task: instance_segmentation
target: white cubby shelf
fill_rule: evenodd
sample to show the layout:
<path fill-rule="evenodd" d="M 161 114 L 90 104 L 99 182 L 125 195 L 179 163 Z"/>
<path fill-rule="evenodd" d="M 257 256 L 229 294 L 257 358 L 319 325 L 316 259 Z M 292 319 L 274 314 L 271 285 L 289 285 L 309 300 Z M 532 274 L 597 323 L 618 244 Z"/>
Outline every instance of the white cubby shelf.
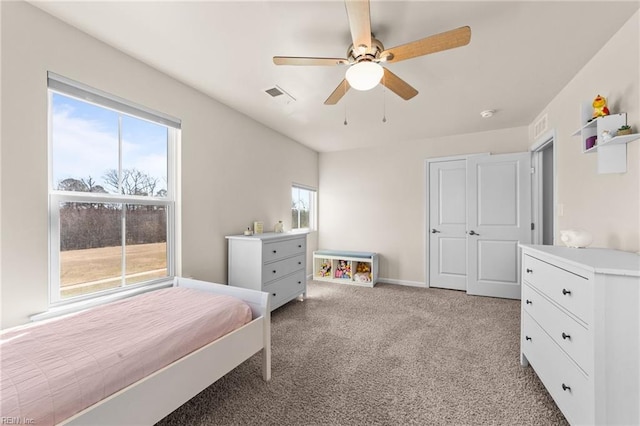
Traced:
<path fill-rule="evenodd" d="M 617 135 L 617 130 L 623 125 L 627 125 L 627 118 L 626 113 L 621 113 L 613 114 L 593 119 L 591 117 L 593 110 L 590 103 L 584 102 L 581 106 L 581 127 L 572 134 L 580 137 L 581 151 L 586 154 L 594 153 L 598 153 L 597 165 L 598 173 L 625 173 L 627 170 L 627 144 L 640 138 L 640 134 Z M 602 133 L 606 130 L 611 134 L 612 138 L 605 140 L 602 139 Z M 588 147 L 587 140 L 595 138 L 595 146 Z"/>
<path fill-rule="evenodd" d="M 339 250 L 319 250 L 313 252 L 313 280 L 331 282 L 368 287 L 372 287 L 378 282 L 378 254 L 370 252 L 349 251 Z"/>

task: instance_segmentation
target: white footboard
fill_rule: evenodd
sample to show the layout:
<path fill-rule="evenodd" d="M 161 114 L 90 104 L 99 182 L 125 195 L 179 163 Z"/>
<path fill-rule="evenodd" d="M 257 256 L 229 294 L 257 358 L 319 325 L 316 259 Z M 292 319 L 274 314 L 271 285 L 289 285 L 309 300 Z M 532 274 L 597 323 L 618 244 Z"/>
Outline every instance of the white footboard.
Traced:
<path fill-rule="evenodd" d="M 233 296 L 242 299 L 251 307 L 253 319 L 250 323 L 195 351 L 86 409 L 61 423 L 67 425 L 107 425 L 122 424 L 151 425 L 157 422 L 246 360 L 262 349 L 263 353 L 263 379 L 269 381 L 271 373 L 270 313 L 268 293 L 189 279 L 176 278 L 173 285 Z"/>
<path fill-rule="evenodd" d="M 185 287 L 236 297 L 242 300 L 250 306 L 252 311 L 252 316 L 254 320 L 263 317 L 263 343 L 261 348 L 263 349 L 263 377 L 265 381 L 269 381 L 271 377 L 271 342 L 270 319 L 270 302 L 269 293 L 237 287 L 213 283 L 186 278 L 176 277 L 174 280 L 174 286 L 179 287 Z"/>

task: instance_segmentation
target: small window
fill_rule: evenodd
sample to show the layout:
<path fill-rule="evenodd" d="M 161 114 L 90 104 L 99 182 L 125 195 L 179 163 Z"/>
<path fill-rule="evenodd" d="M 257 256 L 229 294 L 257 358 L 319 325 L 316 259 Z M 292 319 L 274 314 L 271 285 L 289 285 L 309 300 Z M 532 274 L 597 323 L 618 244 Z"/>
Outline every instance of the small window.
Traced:
<path fill-rule="evenodd" d="M 173 240 L 175 200 L 174 155 L 179 134 L 180 122 L 51 73 L 49 77 L 49 119 L 50 173 L 49 197 L 50 269 L 50 303 L 57 303 L 130 289 L 171 279 L 175 273 Z"/>
<path fill-rule="evenodd" d="M 316 198 L 317 192 L 315 189 L 295 184 L 292 187 L 292 230 L 317 230 L 317 221 Z"/>

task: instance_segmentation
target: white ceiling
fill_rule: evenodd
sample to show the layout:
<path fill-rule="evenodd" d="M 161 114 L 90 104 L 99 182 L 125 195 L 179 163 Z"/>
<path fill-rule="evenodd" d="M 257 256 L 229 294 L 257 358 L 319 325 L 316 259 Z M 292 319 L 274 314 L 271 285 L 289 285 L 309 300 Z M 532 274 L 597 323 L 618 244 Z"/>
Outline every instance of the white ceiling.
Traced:
<path fill-rule="evenodd" d="M 65 2 L 57 1 L 37 2 L 33 4 L 89 34 L 199 90 L 266 125 L 320 152 L 398 143 L 410 140 L 528 125 L 536 116 L 639 7 L 639 1 L 564 2 L 476 1 L 371 1 L 372 32 L 388 48 L 468 24 L 472 31 L 471 43 L 466 46 L 385 66 L 421 92 L 407 102 L 380 86 L 368 92 L 349 91 L 336 106 L 325 106 L 323 102 L 343 78 L 346 67 L 310 67 L 276 66 L 271 60 L 273 55 L 344 57 L 351 41 L 345 8 L 342 1 L 235 1 L 181 2 L 149 1 Z M 277 84 L 297 100 L 285 106 L 263 92 Z M 497 110 L 492 119 L 481 119 L 480 112 L 487 109 Z M 386 107 L 387 123 L 381 122 Z M 343 125 L 346 113 L 349 125 Z"/>

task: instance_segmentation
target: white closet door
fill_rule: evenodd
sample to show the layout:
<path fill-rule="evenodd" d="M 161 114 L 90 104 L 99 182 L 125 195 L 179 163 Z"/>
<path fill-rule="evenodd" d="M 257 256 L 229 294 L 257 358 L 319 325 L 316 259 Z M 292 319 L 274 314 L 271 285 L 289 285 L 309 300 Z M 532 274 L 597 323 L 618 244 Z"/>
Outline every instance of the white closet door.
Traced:
<path fill-rule="evenodd" d="M 468 237 L 467 290 L 468 294 L 520 299 L 520 268 L 519 243 L 531 243 L 531 194 L 530 153 L 523 153 L 475 157 L 467 159 L 467 233 Z"/>
<path fill-rule="evenodd" d="M 430 287 L 436 287 L 460 290 L 466 290 L 467 274 L 467 268 L 466 207 L 466 160 L 451 160 L 453 161 L 434 162 L 429 165 L 429 270 L 429 283 Z"/>

